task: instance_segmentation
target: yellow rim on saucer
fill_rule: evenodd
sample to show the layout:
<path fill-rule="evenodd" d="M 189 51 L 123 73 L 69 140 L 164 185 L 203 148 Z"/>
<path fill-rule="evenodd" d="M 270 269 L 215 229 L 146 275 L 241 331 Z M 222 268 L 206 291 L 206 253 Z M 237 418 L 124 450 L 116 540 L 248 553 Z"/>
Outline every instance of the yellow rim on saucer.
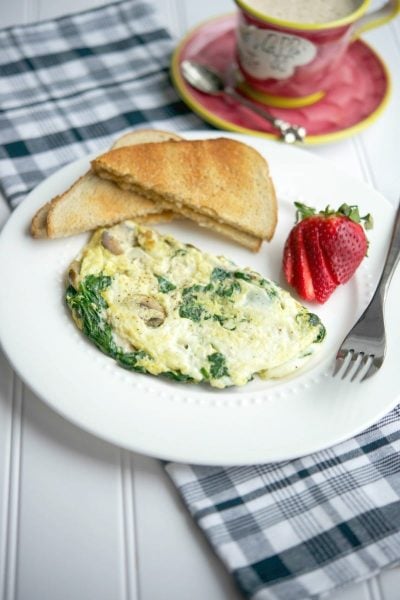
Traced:
<path fill-rule="evenodd" d="M 238 83 L 237 87 L 243 94 L 256 101 L 270 107 L 285 108 L 301 108 L 314 104 L 323 98 L 325 94 L 325 91 L 320 91 L 307 96 L 299 97 L 288 97 L 271 95 L 257 90 L 245 81 Z"/>
<path fill-rule="evenodd" d="M 197 114 L 207 122 L 220 129 L 272 139 L 279 139 L 279 136 L 273 133 L 263 132 L 239 126 L 217 116 L 203 107 L 200 103 L 195 100 L 187 90 L 186 84 L 180 72 L 180 56 L 183 49 L 194 34 L 209 23 L 226 19 L 233 15 L 230 13 L 214 18 L 208 19 L 189 31 L 180 42 L 173 53 L 171 61 L 171 76 L 174 84 L 182 100 Z M 387 85 L 386 92 L 379 106 L 367 117 L 358 123 L 348 128 L 327 134 L 307 136 L 303 143 L 307 145 L 315 145 L 333 142 L 341 140 L 356 134 L 365 129 L 378 119 L 386 107 L 392 92 L 392 80 L 386 65 L 378 53 L 368 44 L 363 40 L 362 42 L 375 56 L 380 63 L 385 74 Z"/>
<path fill-rule="evenodd" d="M 348 15 L 340 19 L 325 23 L 296 23 L 273 17 L 268 16 L 268 18 L 261 12 L 247 5 L 246 0 L 234 0 L 237 5 L 244 11 L 262 21 L 268 23 L 280 26 L 286 29 L 305 30 L 315 31 L 335 28 L 347 25 L 354 22 L 366 12 L 370 4 L 371 0 L 364 0 L 356 10 Z"/>

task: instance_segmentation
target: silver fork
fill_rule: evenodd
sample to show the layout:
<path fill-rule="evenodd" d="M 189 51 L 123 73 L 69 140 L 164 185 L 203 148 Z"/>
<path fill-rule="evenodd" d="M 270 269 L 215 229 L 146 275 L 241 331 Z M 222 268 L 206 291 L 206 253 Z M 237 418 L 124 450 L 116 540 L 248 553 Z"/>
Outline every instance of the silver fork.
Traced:
<path fill-rule="evenodd" d="M 363 381 L 375 374 L 383 364 L 386 350 L 386 340 L 384 318 L 384 306 L 389 285 L 399 260 L 400 254 L 400 203 L 399 203 L 393 228 L 391 240 L 382 274 L 375 292 L 368 306 L 342 343 L 336 357 L 336 362 L 333 376 L 342 373 L 342 380 L 351 375 L 351 381 L 355 380 L 358 375 L 363 374 L 359 381 Z"/>

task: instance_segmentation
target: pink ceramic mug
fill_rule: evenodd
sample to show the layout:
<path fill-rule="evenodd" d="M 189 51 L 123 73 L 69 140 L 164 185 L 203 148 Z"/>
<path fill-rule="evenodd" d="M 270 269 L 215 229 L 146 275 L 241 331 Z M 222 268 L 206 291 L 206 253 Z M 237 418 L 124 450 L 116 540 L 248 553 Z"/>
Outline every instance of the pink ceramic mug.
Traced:
<path fill-rule="evenodd" d="M 332 20 L 308 22 L 304 15 L 296 22 L 283 19 L 277 10 L 282 10 L 282 3 L 258 0 L 235 0 L 239 10 L 237 35 L 236 58 L 243 77 L 243 82 L 240 87 L 245 94 L 268 105 L 283 107 L 296 107 L 309 105 L 321 99 L 335 76 L 335 70 L 340 67 L 340 62 L 351 41 L 362 32 L 385 23 L 398 14 L 400 10 L 400 0 L 388 0 L 379 10 L 366 14 L 370 0 L 353 0 L 348 3 L 350 12 Z M 265 12 L 265 7 L 275 6 L 275 12 L 271 9 L 271 16 Z M 310 4 L 310 0 L 303 0 L 303 8 Z"/>

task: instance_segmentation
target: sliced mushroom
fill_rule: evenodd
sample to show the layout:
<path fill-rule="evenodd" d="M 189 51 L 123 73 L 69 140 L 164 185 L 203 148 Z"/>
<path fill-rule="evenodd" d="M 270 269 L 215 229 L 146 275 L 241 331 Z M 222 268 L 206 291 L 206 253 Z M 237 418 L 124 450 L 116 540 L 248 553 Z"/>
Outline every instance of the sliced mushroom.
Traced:
<path fill-rule="evenodd" d="M 115 255 L 119 255 L 123 253 L 123 249 L 119 241 L 107 231 L 104 231 L 102 235 L 101 241 L 103 246 L 113 254 Z"/>
<path fill-rule="evenodd" d="M 68 272 L 68 280 L 71 285 L 77 290 L 78 288 L 78 280 L 80 272 L 80 264 L 77 260 L 73 261 Z"/>
<path fill-rule="evenodd" d="M 156 328 L 160 326 L 164 323 L 166 316 L 166 312 L 162 305 L 154 298 L 150 296 L 136 294 L 130 297 L 127 303 L 132 311 L 136 312 L 139 317 L 145 322 L 148 327 Z"/>
<path fill-rule="evenodd" d="M 149 319 L 146 321 L 146 325 L 152 328 L 156 328 L 162 325 L 165 319 L 165 315 L 163 318 L 159 317 L 153 317 Z"/>
<path fill-rule="evenodd" d="M 160 312 L 164 312 L 164 310 L 160 303 L 154 298 L 149 296 L 142 295 L 138 295 L 138 302 L 139 306 Z"/>

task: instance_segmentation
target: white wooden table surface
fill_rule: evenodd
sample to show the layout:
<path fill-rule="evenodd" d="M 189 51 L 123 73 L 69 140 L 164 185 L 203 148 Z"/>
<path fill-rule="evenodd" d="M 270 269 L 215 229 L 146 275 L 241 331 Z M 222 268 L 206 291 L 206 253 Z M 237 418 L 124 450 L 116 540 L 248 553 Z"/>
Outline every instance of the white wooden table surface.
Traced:
<path fill-rule="evenodd" d="M 20 381 L 0 351 L 0 600 L 219 600 L 240 600 L 232 582 L 185 511 L 172 486 L 157 461 L 122 450 L 84 433 L 48 408 Z M 395 205 L 400 192 L 399 156 L 400 152 L 400 24 L 398 20 L 367 35 L 367 39 L 380 53 L 390 67 L 394 86 L 392 99 L 386 111 L 370 129 L 353 139 L 311 150 L 316 154 L 327 158 L 349 173 L 372 184 Z M 232 0 L 157 0 L 156 5 L 163 22 L 177 38 L 201 20 L 234 10 Z M 47 18 L 101 4 L 100 0 L 0 0 L 0 27 Z M 397 600 L 400 596 L 400 569 L 391 569 L 371 580 L 334 593 L 330 600 Z M 8 216 L 7 208 L 0 197 L 0 226 Z"/>

